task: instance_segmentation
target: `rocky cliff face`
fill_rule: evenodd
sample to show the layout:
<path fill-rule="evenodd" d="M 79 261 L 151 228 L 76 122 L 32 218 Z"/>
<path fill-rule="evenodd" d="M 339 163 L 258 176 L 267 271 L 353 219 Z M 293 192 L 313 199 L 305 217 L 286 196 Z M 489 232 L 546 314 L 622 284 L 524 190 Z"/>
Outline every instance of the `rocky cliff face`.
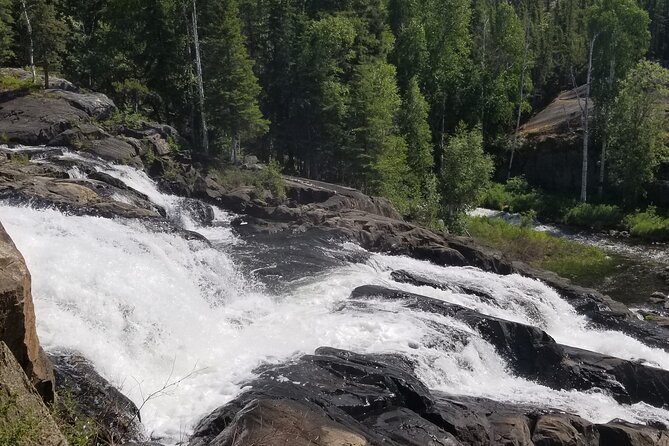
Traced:
<path fill-rule="evenodd" d="M 54 377 L 52 367 L 40 345 L 35 326 L 35 316 L 31 291 L 31 277 L 23 257 L 17 249 L 0 223 L 0 340 L 5 343 L 25 372 L 33 386 L 39 391 L 46 402 L 54 399 Z"/>
<path fill-rule="evenodd" d="M 26 444 L 46 446 L 67 446 L 67 442 L 59 430 L 46 407 L 14 357 L 13 353 L 4 342 L 0 341 L 0 431 L 2 435 L 0 440 L 6 445 L 21 445 Z"/>

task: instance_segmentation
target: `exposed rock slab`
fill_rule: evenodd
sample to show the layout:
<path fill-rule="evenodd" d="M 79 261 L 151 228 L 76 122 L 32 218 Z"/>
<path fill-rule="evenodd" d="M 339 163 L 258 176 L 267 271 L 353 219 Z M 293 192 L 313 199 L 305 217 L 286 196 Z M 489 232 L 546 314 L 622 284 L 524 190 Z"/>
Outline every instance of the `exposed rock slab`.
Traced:
<path fill-rule="evenodd" d="M 593 446 L 621 444 L 646 445 L 646 438 L 654 439 L 653 445 L 669 440 L 666 430 L 615 422 L 604 425 L 596 425 L 576 416 L 548 409 L 540 411 L 534 408 L 500 403 L 481 398 L 464 397 L 428 391 L 414 376 L 411 363 L 397 356 L 385 355 L 364 355 L 328 348 L 319 348 L 314 355 L 307 355 L 294 362 L 265 368 L 251 384 L 248 390 L 230 403 L 214 411 L 199 423 L 190 441 L 189 446 L 221 446 L 254 444 L 277 445 L 291 444 L 342 445 L 482 445 L 576 445 Z M 600 443 L 600 435 L 614 440 L 609 443 Z M 293 437 L 297 443 L 285 442 Z"/>
<path fill-rule="evenodd" d="M 86 112 L 73 106 L 60 98 L 43 95 L 37 96 L 30 95 L 17 98 L 0 104 L 0 134 L 5 135 L 10 142 L 33 145 L 47 144 L 61 133 L 78 125 L 89 121 L 90 117 Z"/>
<path fill-rule="evenodd" d="M 48 402 L 53 400 L 54 394 L 54 377 L 52 367 L 41 346 L 36 331 L 34 307 L 31 292 L 31 277 L 24 259 L 5 230 L 0 223 L 0 341 L 5 343 L 27 375 L 32 385 L 37 389 L 44 400 Z"/>
<path fill-rule="evenodd" d="M 0 199 L 46 207 L 53 206 L 63 211 L 80 215 L 93 215 L 107 217 L 146 218 L 161 218 L 161 210 L 148 201 L 146 197 L 127 188 L 119 188 L 118 183 L 113 180 L 106 182 L 106 177 L 98 175 L 95 179 L 70 179 L 64 169 L 53 165 L 38 165 L 32 164 L 24 165 L 0 159 Z M 132 204 L 116 200 L 118 195 L 125 196 Z"/>
<path fill-rule="evenodd" d="M 0 431 L 7 435 L 2 437 L 7 441 L 19 440 L 27 444 L 46 446 L 67 446 L 67 442 L 58 428 L 41 398 L 37 393 L 22 369 L 5 343 L 0 340 Z M 14 436 L 9 434 L 15 432 Z"/>

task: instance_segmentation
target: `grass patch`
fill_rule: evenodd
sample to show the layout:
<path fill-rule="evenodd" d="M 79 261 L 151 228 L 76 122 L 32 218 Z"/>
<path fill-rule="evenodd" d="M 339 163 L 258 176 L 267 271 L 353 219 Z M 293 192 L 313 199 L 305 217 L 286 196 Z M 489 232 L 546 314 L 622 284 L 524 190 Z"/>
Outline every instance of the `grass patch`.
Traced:
<path fill-rule="evenodd" d="M 588 283 L 592 277 L 600 277 L 609 273 L 616 267 L 617 260 L 609 256 L 602 250 L 598 248 L 584 245 L 521 226 L 515 226 L 499 219 L 475 218 L 468 218 L 466 225 L 469 234 L 480 243 L 499 250 L 515 260 L 520 260 L 533 266 L 551 271 L 580 283 Z"/>
<path fill-rule="evenodd" d="M 21 80 L 13 76 L 9 75 L 4 75 L 0 74 L 0 91 L 6 92 L 7 91 L 17 91 L 40 90 L 41 86 L 38 84 L 33 84 L 31 80 Z"/>
<path fill-rule="evenodd" d="M 28 154 L 24 153 L 15 153 L 9 155 L 9 159 L 21 166 L 26 166 L 30 164 L 30 157 Z"/>

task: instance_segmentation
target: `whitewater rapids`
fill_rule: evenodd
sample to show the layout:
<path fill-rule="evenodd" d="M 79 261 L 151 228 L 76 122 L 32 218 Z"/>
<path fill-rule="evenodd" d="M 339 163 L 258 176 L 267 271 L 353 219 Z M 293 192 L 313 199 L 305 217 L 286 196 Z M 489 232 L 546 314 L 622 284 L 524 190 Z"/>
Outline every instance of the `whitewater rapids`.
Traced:
<path fill-rule="evenodd" d="M 651 420 L 669 422 L 669 411 L 643 404 L 621 405 L 604 393 L 553 390 L 513 375 L 495 349 L 467 325 L 448 317 L 402 310 L 400 303 L 374 302 L 372 312 L 346 304 L 352 290 L 361 285 L 380 285 L 409 291 L 462 305 L 488 315 L 537 326 L 563 344 L 643 362 L 669 371 L 669 352 L 652 348 L 619 332 L 594 330 L 553 290 L 535 280 L 516 276 L 500 276 L 472 268 L 440 267 L 414 259 L 373 254 L 363 262 L 334 267 L 291 283 L 280 294 L 273 294 L 235 261 L 231 249 L 244 243 L 234 235 L 229 225 L 232 216 L 217 209 L 215 225 L 203 229 L 179 210 L 180 198 L 161 193 L 145 174 L 126 166 L 110 166 L 100 162 L 98 168 L 120 179 L 166 209 L 172 221 L 206 236 L 213 244 L 186 240 L 175 233 L 157 232 L 141 221 L 69 216 L 54 210 L 0 205 L 0 219 L 26 259 L 33 278 L 33 290 L 40 340 L 47 350 L 76 350 L 91 360 L 102 374 L 138 405 L 148 434 L 165 442 L 176 442 L 188 436 L 198 419 L 235 397 L 253 376 L 253 370 L 264 362 L 279 363 L 326 346 L 366 353 L 403 353 L 418 363 L 417 374 L 428 387 L 451 393 L 566 410 L 598 424 L 616 418 L 642 423 Z M 488 303 L 476 296 L 393 282 L 389 274 L 397 269 L 490 292 L 497 300 Z M 435 321 L 467 335 L 447 339 L 433 328 Z M 335 249 L 356 251 L 362 248 L 345 243 Z M 166 387 L 147 401 L 150 394 Z"/>

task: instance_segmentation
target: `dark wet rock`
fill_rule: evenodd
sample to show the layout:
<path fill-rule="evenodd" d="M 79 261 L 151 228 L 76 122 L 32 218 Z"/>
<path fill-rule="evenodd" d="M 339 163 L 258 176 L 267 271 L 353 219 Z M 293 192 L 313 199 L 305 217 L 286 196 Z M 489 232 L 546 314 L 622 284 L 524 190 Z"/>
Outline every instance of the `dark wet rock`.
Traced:
<path fill-rule="evenodd" d="M 253 228 L 249 225 L 244 225 L 245 237 L 245 243 L 235 244 L 230 248 L 236 264 L 242 265 L 244 270 L 253 271 L 253 275 L 271 290 L 277 293 L 291 287 L 294 281 L 309 277 L 315 277 L 328 270 L 351 263 L 364 262 L 369 258 L 369 252 L 361 250 L 347 250 L 342 248 L 341 243 L 343 239 L 334 232 L 316 228 L 312 228 L 302 232 L 295 232 L 283 231 L 275 233 L 257 232 L 252 234 Z"/>
<path fill-rule="evenodd" d="M 128 190 L 128 186 L 121 180 L 103 172 L 97 171 L 93 171 L 86 176 L 90 179 L 106 183 L 109 185 L 121 190 Z M 148 197 L 145 198 L 148 200 Z"/>
<path fill-rule="evenodd" d="M 210 226 L 215 218 L 214 211 L 212 207 L 198 200 L 188 199 L 184 199 L 180 205 L 180 210 L 185 213 L 198 224 L 202 226 Z"/>
<path fill-rule="evenodd" d="M 423 277 L 404 270 L 396 270 L 391 273 L 391 278 L 395 281 L 401 283 L 406 283 L 418 286 L 425 286 L 450 291 L 478 296 L 484 301 L 489 302 L 495 301 L 494 296 L 484 290 L 466 286 L 459 284 L 448 284 L 432 279 Z"/>
<path fill-rule="evenodd" d="M 593 424 L 574 415 L 568 415 L 549 409 L 539 409 L 496 402 L 487 399 L 452 395 L 430 391 L 415 378 L 411 362 L 396 355 L 362 355 L 330 348 L 320 348 L 315 353 L 286 364 L 261 368 L 257 378 L 249 384 L 249 389 L 231 402 L 208 415 L 198 424 L 190 441 L 189 446 L 220 446 L 258 444 L 286 444 L 286 439 L 295 438 L 295 444 L 348 445 L 481 445 L 584 445 L 588 446 L 615 445 L 620 443 L 599 443 L 600 428 L 609 436 L 612 430 L 628 431 L 635 439 L 634 445 L 646 445 L 635 440 L 649 434 L 660 440 L 666 434 L 662 429 L 614 422 L 603 426 Z"/>
<path fill-rule="evenodd" d="M 649 427 L 647 428 L 641 427 L 624 422 L 606 424 L 598 427 L 600 438 L 600 444 L 605 445 L 628 446 L 653 446 L 660 445 L 664 446 L 669 444 L 669 433 L 666 429 L 660 430 Z"/>
<path fill-rule="evenodd" d="M 53 363 L 57 384 L 56 389 L 61 398 L 71 399 L 74 404 L 74 414 L 69 415 L 82 416 L 93 420 L 98 431 L 98 441 L 113 444 L 120 444 L 124 442 L 145 440 L 145 435 L 141 423 L 139 410 L 134 403 L 126 397 L 98 373 L 90 362 L 81 355 L 71 352 L 48 354 Z M 67 404 L 71 401 L 61 401 L 62 404 Z"/>
<path fill-rule="evenodd" d="M 358 300 L 381 299 L 399 301 L 409 310 L 440 314 L 461 320 L 474 329 L 487 341 L 493 345 L 501 356 L 505 358 L 515 373 L 558 390 L 565 389 L 587 390 L 602 389 L 608 392 L 619 402 L 629 404 L 644 402 L 659 407 L 669 405 L 669 371 L 556 343 L 549 335 L 537 328 L 481 314 L 468 308 L 423 296 L 376 286 L 364 286 L 354 290 L 350 298 Z"/>

